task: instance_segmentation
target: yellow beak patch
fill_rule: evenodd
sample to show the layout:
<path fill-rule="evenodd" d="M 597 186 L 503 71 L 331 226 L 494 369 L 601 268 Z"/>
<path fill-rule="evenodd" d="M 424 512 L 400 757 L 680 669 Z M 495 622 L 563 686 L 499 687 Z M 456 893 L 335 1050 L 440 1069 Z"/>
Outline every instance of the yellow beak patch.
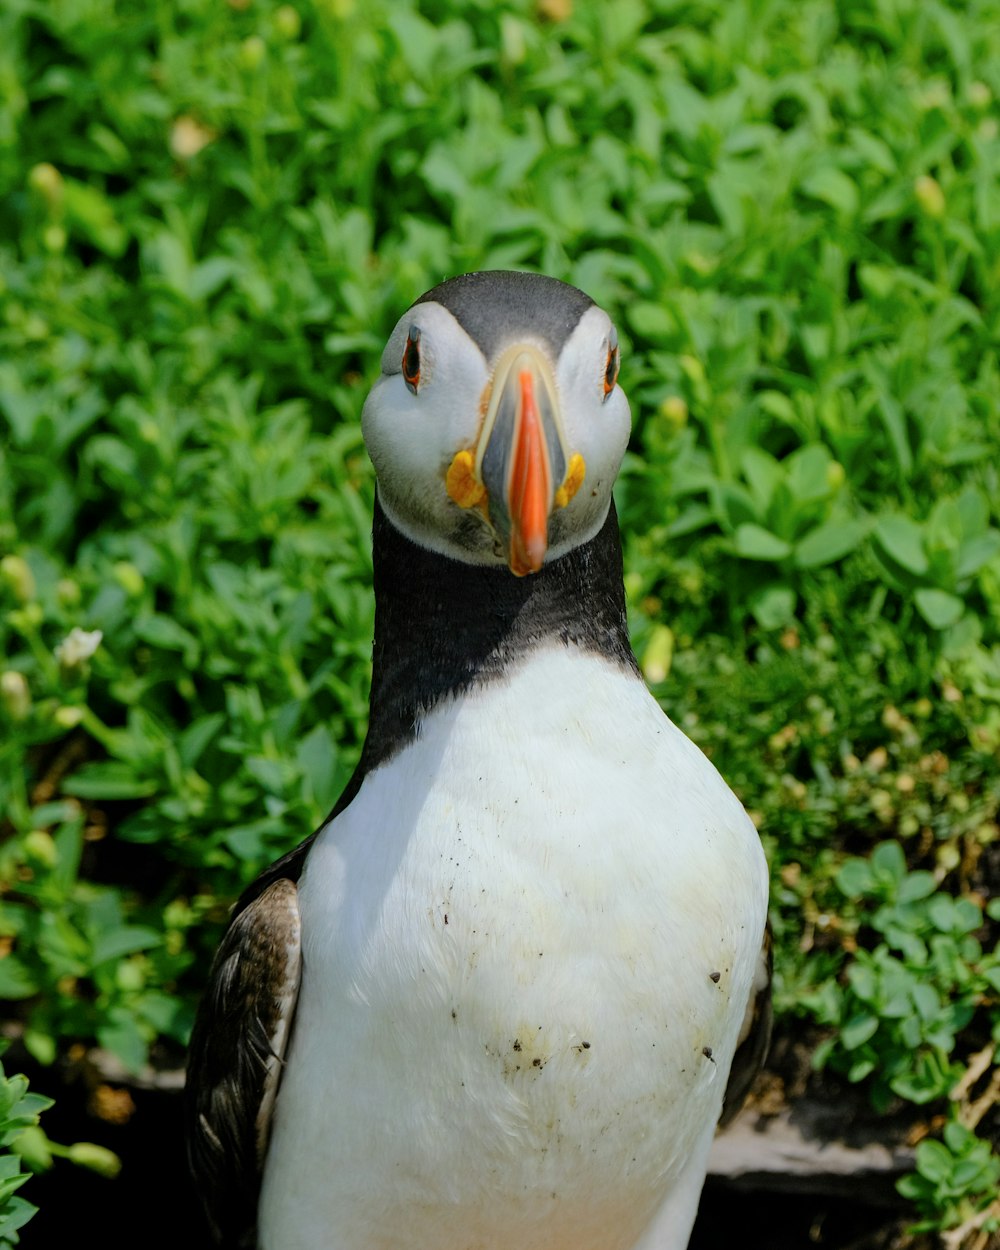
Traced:
<path fill-rule="evenodd" d="M 486 495 L 485 487 L 475 476 L 473 452 L 467 449 L 457 452 L 446 473 L 446 489 L 449 496 L 457 505 L 465 509 L 482 504 Z M 585 479 L 586 468 L 583 456 L 576 452 L 570 460 L 565 479 L 555 493 L 554 501 L 555 507 L 565 507 L 573 498 Z"/>
<path fill-rule="evenodd" d="M 564 481 L 555 493 L 554 502 L 556 507 L 565 507 L 572 499 L 584 481 L 586 468 L 583 456 L 576 452 L 570 460 Z"/>
<path fill-rule="evenodd" d="M 474 456 L 470 450 L 461 450 L 455 455 L 446 475 L 446 489 L 450 498 L 462 508 L 470 508 L 482 503 L 486 494 L 485 486 L 476 478 L 474 470 Z"/>

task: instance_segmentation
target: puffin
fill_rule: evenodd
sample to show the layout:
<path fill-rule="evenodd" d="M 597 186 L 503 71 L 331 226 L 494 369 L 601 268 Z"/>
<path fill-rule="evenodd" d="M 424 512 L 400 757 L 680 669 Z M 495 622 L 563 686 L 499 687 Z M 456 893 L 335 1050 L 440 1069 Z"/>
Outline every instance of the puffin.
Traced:
<path fill-rule="evenodd" d="M 769 1025 L 768 872 L 755 826 L 711 762 L 667 717 L 644 684 L 628 638 L 619 530 L 611 491 L 630 435 L 630 405 L 618 383 L 620 347 L 611 318 L 581 290 L 539 274 L 497 271 L 451 277 L 418 298 L 392 330 L 361 420 L 376 479 L 373 533 L 375 612 L 370 720 L 358 767 L 323 826 L 259 877 L 239 899 L 217 953 L 190 1042 L 186 1100 L 188 1159 L 215 1244 L 234 1250 L 679 1250 L 688 1245 L 717 1125 L 738 1109 L 765 1054 Z"/>

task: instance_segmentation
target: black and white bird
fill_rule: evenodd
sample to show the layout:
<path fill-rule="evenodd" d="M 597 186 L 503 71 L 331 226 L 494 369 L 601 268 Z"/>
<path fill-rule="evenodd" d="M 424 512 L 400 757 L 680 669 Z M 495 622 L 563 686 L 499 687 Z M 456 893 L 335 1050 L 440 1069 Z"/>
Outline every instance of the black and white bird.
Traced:
<path fill-rule="evenodd" d="M 188 1091 L 190 1163 L 218 1244 L 274 1250 L 678 1250 L 687 1246 L 719 1117 L 741 1101 L 767 1041 L 767 871 L 755 827 L 711 763 L 667 718 L 644 686 L 628 641 L 619 537 L 611 490 L 630 434 L 629 403 L 618 385 L 619 343 L 609 316 L 577 289 L 540 275 L 488 271 L 448 280 L 421 297 L 396 324 L 363 413 L 364 436 L 377 473 L 374 548 L 376 615 L 370 724 L 359 767 L 328 820 L 314 836 L 267 871 L 241 898 L 217 956 L 191 1044 Z"/>

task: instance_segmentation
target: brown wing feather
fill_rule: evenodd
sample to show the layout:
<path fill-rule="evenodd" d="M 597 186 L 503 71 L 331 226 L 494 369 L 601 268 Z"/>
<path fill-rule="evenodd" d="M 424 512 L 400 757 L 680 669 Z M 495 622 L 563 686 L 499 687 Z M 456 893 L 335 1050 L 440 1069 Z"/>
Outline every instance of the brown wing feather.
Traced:
<path fill-rule="evenodd" d="M 212 966 L 208 987 L 199 1007 L 189 1049 L 186 1091 L 186 1129 L 189 1166 L 216 1243 L 225 1250 L 253 1250 L 256 1244 L 256 1213 L 271 1116 L 280 1081 L 282 1059 L 292 1028 L 300 970 L 296 885 L 317 832 L 262 872 L 239 899 Z M 367 771 L 364 755 L 323 826 L 344 810 L 356 795 Z"/>
<path fill-rule="evenodd" d="M 765 933 L 758 966 L 737 1049 L 730 1072 L 720 1123 L 724 1126 L 731 1121 L 740 1109 L 766 1056 L 770 1041 L 772 1022 L 771 982 L 773 965 L 771 930 L 769 922 Z"/>
<path fill-rule="evenodd" d="M 208 988 L 200 1007 L 190 1045 L 186 1093 L 188 1159 L 215 1240 L 227 1250 L 254 1247 L 256 1239 L 256 1210 L 263 1163 L 283 1058 L 291 1029 L 300 976 L 301 953 L 296 881 L 279 875 L 256 894 L 234 915 L 214 960 Z"/>

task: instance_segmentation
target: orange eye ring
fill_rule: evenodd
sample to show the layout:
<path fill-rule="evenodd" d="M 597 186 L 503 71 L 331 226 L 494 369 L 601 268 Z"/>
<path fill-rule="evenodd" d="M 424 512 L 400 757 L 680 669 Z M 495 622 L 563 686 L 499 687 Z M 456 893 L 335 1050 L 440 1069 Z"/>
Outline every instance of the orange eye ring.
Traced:
<path fill-rule="evenodd" d="M 420 383 L 420 329 L 416 326 L 411 326 L 408 335 L 401 362 L 401 370 L 404 381 L 411 393 L 416 394 Z"/>
<path fill-rule="evenodd" d="M 620 365 L 620 352 L 615 335 L 609 340 L 607 357 L 603 380 L 603 390 L 605 399 L 614 390 L 618 377 Z"/>

